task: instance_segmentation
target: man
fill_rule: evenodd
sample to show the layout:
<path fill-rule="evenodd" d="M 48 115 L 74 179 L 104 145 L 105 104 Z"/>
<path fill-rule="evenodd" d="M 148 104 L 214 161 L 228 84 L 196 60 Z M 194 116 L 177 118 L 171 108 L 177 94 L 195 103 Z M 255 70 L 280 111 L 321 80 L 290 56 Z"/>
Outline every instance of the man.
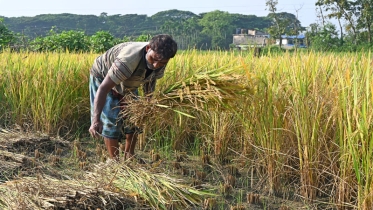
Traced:
<path fill-rule="evenodd" d="M 95 138 L 103 137 L 110 158 L 114 159 L 118 159 L 119 153 L 119 142 L 122 136 L 123 119 L 118 118 L 120 111 L 119 104 L 122 97 L 131 94 L 138 95 L 138 87 L 143 86 L 144 93 L 148 95 L 154 91 L 157 79 L 163 77 L 166 65 L 170 59 L 174 57 L 177 51 L 177 43 L 168 35 L 162 34 L 153 37 L 149 43 L 141 42 L 129 42 L 118 44 L 107 51 L 96 59 L 90 71 L 90 86 L 91 118 L 91 125 L 89 129 L 90 134 Z M 125 148 L 125 158 L 129 158 L 133 156 L 137 140 L 137 130 L 129 127 L 125 127 L 124 131 L 126 139 Z"/>

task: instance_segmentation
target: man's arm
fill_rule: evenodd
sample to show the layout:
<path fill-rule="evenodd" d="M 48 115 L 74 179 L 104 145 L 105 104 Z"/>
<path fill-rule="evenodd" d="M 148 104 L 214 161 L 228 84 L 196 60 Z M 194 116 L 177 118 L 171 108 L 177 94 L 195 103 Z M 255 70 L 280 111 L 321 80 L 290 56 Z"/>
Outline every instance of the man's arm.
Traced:
<path fill-rule="evenodd" d="M 151 97 L 153 92 L 155 91 L 156 81 L 156 79 L 154 79 L 150 81 L 143 84 L 143 89 L 145 96 Z"/>
<path fill-rule="evenodd" d="M 152 80 L 143 84 L 143 89 L 145 96 L 149 96 L 150 99 L 152 95 L 152 94 L 155 90 L 156 84 L 156 80 L 162 78 L 164 75 L 165 70 L 166 66 L 163 66 L 161 69 L 155 70 L 155 75 Z"/>
<path fill-rule="evenodd" d="M 94 101 L 94 109 L 92 118 L 92 122 L 91 126 L 89 130 L 92 136 L 98 138 L 99 136 L 96 132 L 101 133 L 102 131 L 102 123 L 100 118 L 103 108 L 104 107 L 107 95 L 112 88 L 116 85 L 112 79 L 107 75 L 104 79 L 103 81 L 98 88 Z"/>

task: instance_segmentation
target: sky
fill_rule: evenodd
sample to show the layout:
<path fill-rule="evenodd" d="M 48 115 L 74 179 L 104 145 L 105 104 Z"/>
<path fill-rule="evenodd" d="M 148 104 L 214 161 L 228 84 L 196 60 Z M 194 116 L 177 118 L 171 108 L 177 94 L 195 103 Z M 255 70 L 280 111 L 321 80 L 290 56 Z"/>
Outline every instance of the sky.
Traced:
<path fill-rule="evenodd" d="M 192 12 L 198 14 L 205 12 L 210 12 L 216 10 L 247 15 L 255 15 L 260 17 L 265 16 L 269 13 L 266 9 L 265 0 L 182 0 L 155 0 L 151 1 L 105 0 L 61 0 L 57 1 L 49 0 L 0 0 L 0 16 L 10 17 L 33 16 L 41 14 L 54 14 L 69 13 L 83 15 L 100 15 L 103 11 L 109 15 L 122 14 L 120 15 L 131 14 L 140 14 L 150 16 L 162 11 L 174 9 Z M 287 12 L 298 16 L 302 26 L 308 26 L 312 23 L 317 22 L 315 7 L 316 0 L 278 0 L 277 8 L 278 12 Z"/>

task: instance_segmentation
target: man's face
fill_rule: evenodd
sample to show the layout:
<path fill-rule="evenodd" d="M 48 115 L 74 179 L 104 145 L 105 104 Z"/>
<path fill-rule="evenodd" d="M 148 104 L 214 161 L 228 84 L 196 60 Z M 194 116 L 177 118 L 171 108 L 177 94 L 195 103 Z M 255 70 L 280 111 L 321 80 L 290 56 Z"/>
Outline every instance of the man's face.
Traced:
<path fill-rule="evenodd" d="M 153 70 L 158 69 L 166 65 L 170 59 L 160 59 L 160 56 L 153 51 L 152 49 L 148 48 L 147 50 L 146 57 L 145 55 L 146 59 L 147 66 L 148 68 Z"/>

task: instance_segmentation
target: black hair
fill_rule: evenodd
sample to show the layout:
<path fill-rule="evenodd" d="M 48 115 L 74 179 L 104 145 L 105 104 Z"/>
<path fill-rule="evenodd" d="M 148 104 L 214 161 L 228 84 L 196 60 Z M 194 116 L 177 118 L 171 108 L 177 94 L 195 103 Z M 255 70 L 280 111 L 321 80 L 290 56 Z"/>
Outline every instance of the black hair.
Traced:
<path fill-rule="evenodd" d="M 174 57 L 177 51 L 177 44 L 170 35 L 164 34 L 160 34 L 155 36 L 150 40 L 149 45 L 152 50 L 162 58 L 159 59 L 169 59 Z"/>

